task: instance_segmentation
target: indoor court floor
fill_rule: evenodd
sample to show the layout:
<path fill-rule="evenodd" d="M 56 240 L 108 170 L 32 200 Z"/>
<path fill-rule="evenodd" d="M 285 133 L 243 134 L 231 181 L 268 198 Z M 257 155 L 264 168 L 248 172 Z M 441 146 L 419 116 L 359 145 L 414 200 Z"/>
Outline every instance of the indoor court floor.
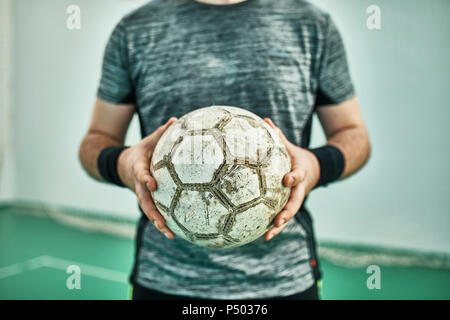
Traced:
<path fill-rule="evenodd" d="M 128 283 L 128 275 L 131 269 L 134 252 L 134 241 L 129 238 L 85 231 L 63 224 L 51 219 L 21 214 L 16 209 L 0 210 L 0 299 L 129 299 L 130 287 Z M 429 268 L 381 266 L 381 289 L 368 290 L 366 283 L 367 277 L 366 268 L 360 267 L 350 268 L 339 266 L 321 257 L 323 276 L 322 299 L 450 299 L 450 270 Z M 81 270 L 81 289 L 68 290 L 65 282 L 69 276 L 66 272 L 68 265 L 78 265 Z"/>

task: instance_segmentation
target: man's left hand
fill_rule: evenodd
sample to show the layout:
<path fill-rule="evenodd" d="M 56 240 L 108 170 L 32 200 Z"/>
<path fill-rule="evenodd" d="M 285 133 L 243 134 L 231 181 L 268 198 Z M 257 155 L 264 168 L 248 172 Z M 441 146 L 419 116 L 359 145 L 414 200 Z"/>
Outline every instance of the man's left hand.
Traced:
<path fill-rule="evenodd" d="M 301 148 L 288 141 L 284 134 L 279 128 L 275 126 L 271 119 L 266 118 L 265 121 L 278 133 L 290 156 L 291 160 L 291 171 L 284 176 L 283 181 L 284 186 L 291 188 L 291 194 L 286 204 L 279 214 L 274 218 L 274 226 L 267 231 L 264 236 L 265 240 L 271 240 L 274 236 L 278 235 L 299 210 L 303 202 L 305 197 L 314 187 L 317 183 L 320 177 L 320 165 L 315 155 L 306 149 Z"/>

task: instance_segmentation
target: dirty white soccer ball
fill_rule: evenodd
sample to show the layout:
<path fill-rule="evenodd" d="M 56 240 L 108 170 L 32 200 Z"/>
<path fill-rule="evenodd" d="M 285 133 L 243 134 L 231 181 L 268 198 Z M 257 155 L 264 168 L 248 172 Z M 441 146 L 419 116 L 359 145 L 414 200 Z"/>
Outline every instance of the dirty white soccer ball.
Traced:
<path fill-rule="evenodd" d="M 157 190 L 151 193 L 155 204 L 165 219 L 168 226 L 175 234 L 197 245 L 214 248 L 236 247 L 250 242 L 262 236 L 271 226 L 274 218 L 285 205 L 290 194 L 290 189 L 283 186 L 283 176 L 291 170 L 290 159 L 286 149 L 275 131 L 255 114 L 240 108 L 224 106 L 213 106 L 196 110 L 187 114 L 174 123 L 161 138 L 154 151 L 151 162 L 151 172 L 157 183 Z"/>

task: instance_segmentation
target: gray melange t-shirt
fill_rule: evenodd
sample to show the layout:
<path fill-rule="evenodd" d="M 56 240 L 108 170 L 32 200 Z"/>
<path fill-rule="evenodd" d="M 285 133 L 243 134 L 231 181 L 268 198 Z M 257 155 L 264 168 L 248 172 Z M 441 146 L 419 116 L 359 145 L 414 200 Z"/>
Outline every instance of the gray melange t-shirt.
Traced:
<path fill-rule="evenodd" d="M 142 136 L 146 136 L 172 116 L 180 117 L 194 109 L 214 105 L 229 105 L 247 109 L 262 117 L 270 117 L 284 132 L 290 141 L 302 147 L 308 147 L 311 128 L 311 118 L 316 107 L 339 103 L 349 99 L 354 95 L 342 40 L 330 16 L 304 0 L 250 0 L 232 5 L 209 5 L 190 0 L 154 0 L 124 17 L 115 28 L 107 45 L 98 97 L 113 103 L 135 103 L 139 115 Z M 262 238 L 241 247 L 225 249 L 211 249 L 195 246 L 178 237 L 171 241 L 160 234 L 146 218 L 142 217 L 138 228 L 135 266 L 131 281 L 145 287 L 173 294 L 218 299 L 236 299 L 263 298 L 295 294 L 310 288 L 318 278 L 312 224 L 309 214 L 304 207 L 277 237 L 267 242 Z"/>

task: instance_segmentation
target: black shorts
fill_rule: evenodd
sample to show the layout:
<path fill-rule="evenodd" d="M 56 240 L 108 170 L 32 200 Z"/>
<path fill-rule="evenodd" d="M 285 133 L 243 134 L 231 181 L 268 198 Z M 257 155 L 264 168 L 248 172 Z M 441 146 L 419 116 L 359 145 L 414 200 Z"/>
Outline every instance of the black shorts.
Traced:
<path fill-rule="evenodd" d="M 204 300 L 204 299 L 185 296 L 167 294 L 154 290 L 149 289 L 142 286 L 138 284 L 133 285 L 132 298 L 134 300 Z M 311 288 L 303 292 L 296 294 L 288 296 L 282 297 L 276 297 L 264 299 L 265 300 L 319 300 L 318 285 L 315 283 Z"/>

